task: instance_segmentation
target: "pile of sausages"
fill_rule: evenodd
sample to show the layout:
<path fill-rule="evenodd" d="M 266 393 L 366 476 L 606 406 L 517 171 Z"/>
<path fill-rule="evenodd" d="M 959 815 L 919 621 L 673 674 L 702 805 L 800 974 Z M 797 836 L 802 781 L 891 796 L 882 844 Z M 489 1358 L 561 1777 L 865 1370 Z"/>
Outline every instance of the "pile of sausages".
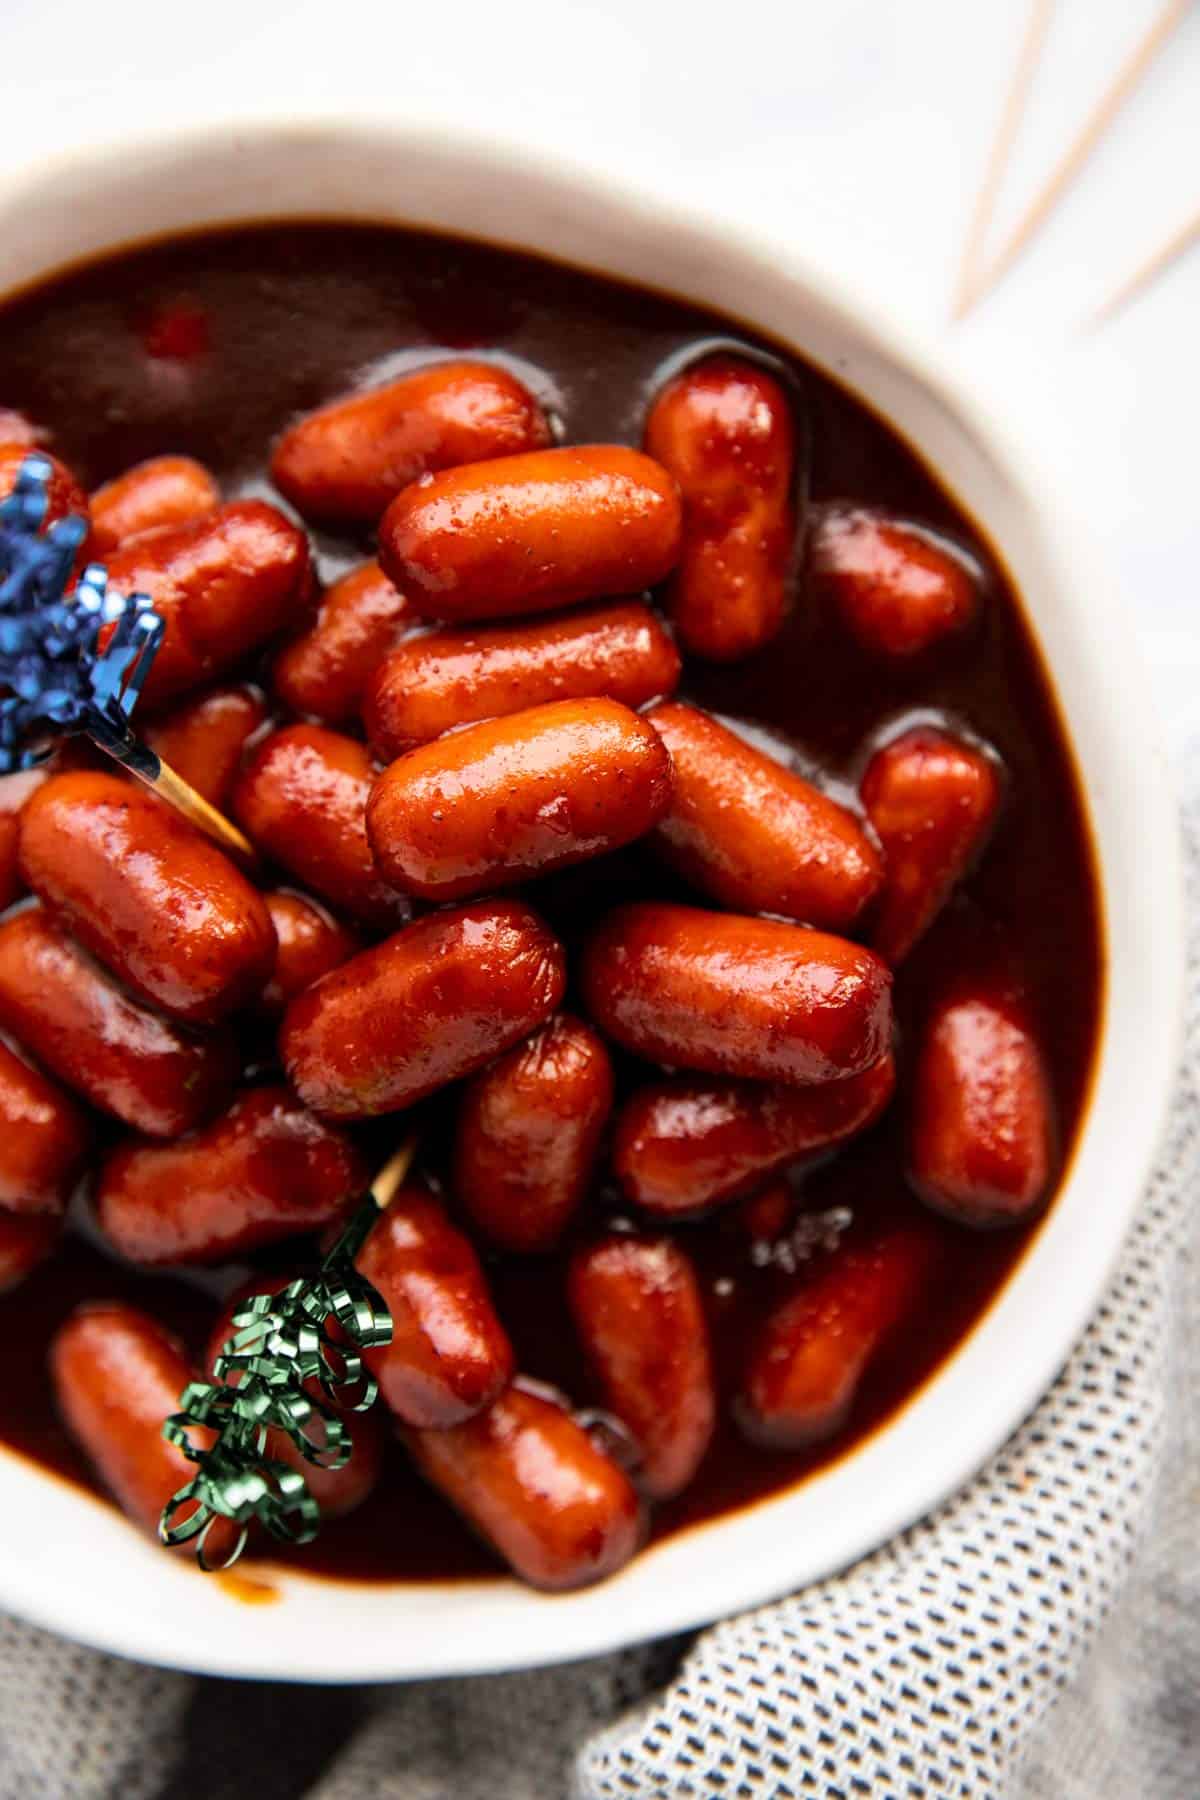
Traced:
<path fill-rule="evenodd" d="M 444 1182 L 410 1181 L 367 1240 L 359 1263 L 392 1310 L 394 1341 L 371 1355 L 388 1417 L 425 1475 L 528 1582 L 564 1589 L 610 1574 L 643 1540 L 646 1504 L 685 1488 L 710 1445 L 719 1388 L 685 1224 L 738 1201 L 785 1230 L 796 1202 L 772 1183 L 872 1126 L 894 1096 L 892 975 L 984 850 L 1003 796 L 1003 769 L 985 744 L 936 727 L 905 730 L 870 757 L 856 806 L 844 805 L 708 713 L 673 698 L 684 655 L 725 663 L 761 650 L 780 630 L 807 540 L 802 601 L 832 605 L 865 657 L 911 658 L 970 626 L 983 600 L 970 558 L 917 523 L 852 505 L 812 508 L 801 533 L 792 400 L 771 371 L 726 354 L 676 373 L 652 402 L 644 447 L 563 445 L 526 387 L 493 363 L 444 361 L 300 419 L 274 448 L 273 482 L 306 521 L 378 528 L 378 558 L 317 593 L 306 531 L 271 503 L 222 500 L 208 471 L 180 456 L 145 462 L 87 498 L 60 465 L 51 510 L 85 512 L 116 589 L 149 593 L 167 627 L 138 712 L 147 740 L 252 839 L 270 876 L 250 876 L 151 795 L 79 755 L 0 788 L 0 1273 L 11 1284 L 54 1250 L 67 1202 L 107 1119 L 89 1196 L 99 1230 L 117 1254 L 141 1266 L 221 1263 L 336 1221 L 371 1179 L 357 1128 L 459 1083 L 453 1163 Z M 966 969 L 907 1051 L 911 1188 L 920 1201 L 973 1227 L 1022 1220 L 1044 1201 L 1053 1170 L 1053 1125 L 1043 1061 L 1017 995 Z M 911 1222 L 818 1256 L 721 1378 L 752 1441 L 794 1449 L 836 1431 L 885 1335 L 920 1304 L 929 1263 L 929 1217 L 915 1204 Z M 51 1362 L 62 1415 L 125 1509 L 149 1528 L 190 1469 L 159 1431 L 193 1369 L 160 1324 L 130 1306 L 96 1301 L 59 1331 Z M 571 1234 L 567 1297 L 598 1391 L 636 1452 L 627 1467 L 554 1395 L 522 1378 L 488 1290 L 486 1255 L 543 1256 Z M 637 842 L 690 891 L 688 904 L 646 893 L 608 912 L 571 959 L 537 910 L 539 879 Z M 311 1475 L 323 1510 L 348 1512 L 378 1479 L 385 1419 L 354 1418 L 355 1454 L 344 1471 Z M 599 1182 L 616 1181 L 637 1227 L 597 1236 L 578 1221 Z M 0 492 L 25 455 L 20 427 L 6 414 Z M 243 1070 L 265 1027 L 279 1073 L 247 1082 Z M 613 1049 L 643 1077 L 614 1109 Z"/>

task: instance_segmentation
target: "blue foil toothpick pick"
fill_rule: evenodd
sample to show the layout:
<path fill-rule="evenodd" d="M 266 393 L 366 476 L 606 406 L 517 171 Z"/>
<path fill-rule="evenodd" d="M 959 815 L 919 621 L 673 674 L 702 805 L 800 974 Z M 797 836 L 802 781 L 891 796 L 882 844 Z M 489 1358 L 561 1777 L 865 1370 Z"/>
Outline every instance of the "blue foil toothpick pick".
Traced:
<path fill-rule="evenodd" d="M 88 564 L 70 594 L 76 559 L 89 530 L 85 520 L 74 515 L 45 526 L 52 466 L 45 456 L 33 451 L 23 462 L 12 493 L 0 505 L 0 774 L 33 767 L 48 759 L 61 736 L 82 733 L 241 860 L 254 860 L 250 842 L 134 734 L 130 719 L 166 629 L 147 595 L 120 596 L 109 592 L 104 565 Z"/>
<path fill-rule="evenodd" d="M 110 596 L 104 566 L 95 563 L 86 567 L 71 598 L 65 597 L 77 555 L 87 533 L 86 521 L 72 515 L 43 530 L 51 465 L 45 457 L 32 453 L 21 466 L 13 493 L 0 504 L 0 680 L 7 691 L 0 699 L 0 773 L 34 766 L 51 754 L 47 736 L 84 732 L 123 762 L 138 748 L 129 719 L 166 627 L 146 595 Z M 116 627 L 103 651 L 98 645 L 104 626 Z"/>

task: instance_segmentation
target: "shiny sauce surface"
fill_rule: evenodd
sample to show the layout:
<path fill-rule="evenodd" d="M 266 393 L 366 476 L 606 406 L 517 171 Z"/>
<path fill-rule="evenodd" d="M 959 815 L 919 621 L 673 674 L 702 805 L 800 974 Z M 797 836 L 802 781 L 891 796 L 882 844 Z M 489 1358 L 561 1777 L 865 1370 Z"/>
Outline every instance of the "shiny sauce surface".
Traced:
<path fill-rule="evenodd" d="M 49 445 L 92 488 L 143 458 L 168 451 L 194 455 L 216 472 L 226 496 L 275 495 L 264 472 L 271 441 L 297 413 L 448 351 L 496 356 L 529 383 L 573 441 L 640 441 L 647 404 L 666 371 L 710 344 L 741 345 L 783 367 L 809 430 L 808 494 L 890 507 L 949 534 L 976 557 L 984 573 L 981 619 L 961 642 L 908 670 L 870 659 L 806 595 L 802 577 L 787 628 L 764 652 L 728 668 L 687 663 L 680 694 L 717 713 L 846 799 L 876 741 L 904 720 L 945 720 L 989 740 L 1007 768 L 1006 805 L 988 852 L 897 978 L 901 1058 L 930 995 L 961 958 L 994 958 L 1022 981 L 1051 1074 L 1063 1167 L 1085 1110 L 1104 987 L 1096 878 L 1081 794 L 1050 686 L 1003 568 L 988 544 L 901 438 L 844 390 L 736 322 L 662 296 L 508 251 L 387 228 L 316 224 L 210 233 L 122 254 L 33 289 L 0 310 L 0 405 L 19 409 L 50 431 Z M 1024 1253 L 1037 1226 L 981 1234 L 944 1222 L 931 1300 L 869 1367 L 847 1426 L 820 1447 L 789 1455 L 752 1448 L 724 1423 L 690 1489 L 655 1512 L 657 1537 L 777 1492 L 838 1458 L 888 1420 L 963 1339 Z M 221 1295 L 248 1270 L 147 1275 L 115 1262 L 97 1243 L 79 1202 L 67 1248 L 0 1303 L 0 1440 L 82 1485 L 96 1482 L 54 1415 L 45 1350 L 60 1320 L 82 1299 L 123 1296 L 166 1320 L 198 1348 Z M 324 1529 L 294 1560 L 312 1573 L 376 1580 L 440 1579 L 499 1571 L 495 1558 L 415 1476 L 397 1447 L 384 1480 L 363 1510 Z M 495 1297 L 524 1371 L 587 1405 L 595 1401 L 566 1309 L 562 1269 L 571 1245 L 549 1259 L 489 1257 Z M 746 1336 L 793 1277 L 756 1259 L 734 1208 L 679 1231 L 701 1269 L 721 1375 L 732 1381 Z M 882 1125 L 800 1178 L 806 1212 L 849 1211 L 856 1224 L 905 1214 L 916 1205 L 903 1180 L 904 1083 Z M 537 885 L 529 895 L 573 950 L 590 923 L 620 898 L 674 892 L 671 880 L 634 849 Z M 322 576 L 333 579 L 371 550 L 368 537 L 313 534 Z M 437 1172 L 454 1119 L 451 1094 L 427 1109 L 426 1162 Z M 599 1186 L 578 1233 L 629 1218 L 614 1189 Z M 630 1058 L 617 1058 L 620 1094 L 654 1073 Z M 294 1243 L 256 1266 L 294 1269 Z M 395 1137 L 386 1120 L 364 1133 L 368 1145 Z"/>

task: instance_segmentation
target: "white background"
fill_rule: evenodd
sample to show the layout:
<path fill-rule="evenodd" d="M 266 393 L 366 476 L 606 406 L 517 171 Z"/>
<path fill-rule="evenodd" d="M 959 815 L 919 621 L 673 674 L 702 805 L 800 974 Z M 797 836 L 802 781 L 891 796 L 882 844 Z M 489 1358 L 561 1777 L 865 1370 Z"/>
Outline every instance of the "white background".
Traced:
<path fill-rule="evenodd" d="M 1095 330 L 1083 323 L 1120 279 L 1200 205 L 1200 6 L 1196 6 L 1047 230 L 991 300 L 964 326 L 948 324 L 955 267 L 989 145 L 1026 22 L 1029 0 L 434 0 L 102 0 L 0 0 L 0 149 L 9 168 L 137 121 L 147 125 L 267 112 L 384 114 L 458 120 L 622 173 L 772 228 L 934 342 L 936 353 L 996 403 L 1062 484 L 1122 583 L 1130 625 L 1152 669 L 1165 728 L 1178 746 L 1200 723 L 1200 247 L 1125 314 Z M 1161 0 L 1058 0 L 1053 31 L 998 222 L 1013 218 Z"/>

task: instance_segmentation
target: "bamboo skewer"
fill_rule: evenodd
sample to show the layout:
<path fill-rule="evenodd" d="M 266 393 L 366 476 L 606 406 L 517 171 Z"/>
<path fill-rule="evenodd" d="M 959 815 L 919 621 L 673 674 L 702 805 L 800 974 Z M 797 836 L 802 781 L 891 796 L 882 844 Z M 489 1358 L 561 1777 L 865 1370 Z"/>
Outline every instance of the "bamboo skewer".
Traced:
<path fill-rule="evenodd" d="M 171 767 L 141 742 L 135 741 L 131 755 L 121 755 L 106 743 L 103 748 L 150 790 L 180 813 L 241 864 L 252 870 L 258 866 L 257 852 L 247 837 Z"/>
<path fill-rule="evenodd" d="M 1173 263 L 1179 259 L 1200 240 L 1200 212 L 1198 212 L 1162 244 L 1124 280 L 1094 313 L 1088 323 L 1094 326 L 1106 321 L 1142 292 Z"/>
<path fill-rule="evenodd" d="M 962 317 L 999 283 L 1049 218 L 1070 185 L 1077 178 L 1110 125 L 1143 78 L 1155 57 L 1189 10 L 1193 0 L 1168 0 L 1104 91 L 1046 183 L 1041 188 L 991 262 L 986 265 L 955 317 Z M 998 186 L 1002 168 L 993 180 Z"/>
<path fill-rule="evenodd" d="M 1034 0 L 1017 61 L 974 206 L 959 267 L 952 316 L 955 320 L 964 317 L 976 299 L 977 281 L 984 246 L 1002 181 L 1030 96 L 1056 0 Z"/>
<path fill-rule="evenodd" d="M 372 1182 L 369 1193 L 380 1213 L 386 1211 L 406 1179 L 417 1150 L 417 1139 L 415 1134 L 404 1141 L 400 1147 L 380 1170 Z"/>

